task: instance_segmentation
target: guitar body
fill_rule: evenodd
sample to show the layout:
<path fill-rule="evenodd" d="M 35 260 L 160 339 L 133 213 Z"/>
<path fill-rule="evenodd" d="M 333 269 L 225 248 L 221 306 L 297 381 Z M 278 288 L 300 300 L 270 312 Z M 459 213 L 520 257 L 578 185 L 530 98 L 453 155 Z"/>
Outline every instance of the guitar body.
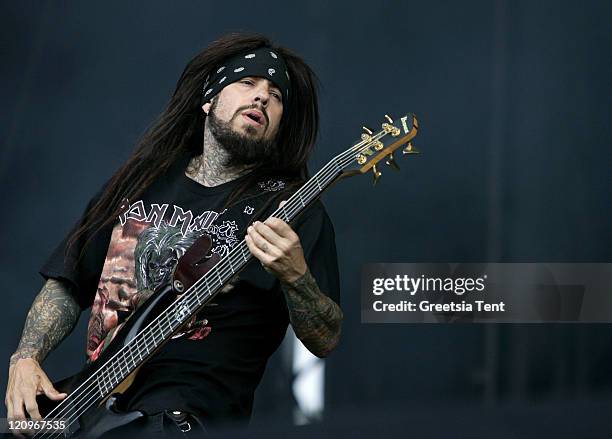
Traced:
<path fill-rule="evenodd" d="M 51 413 L 51 417 L 62 418 L 62 414 L 70 405 L 79 404 L 79 400 L 72 401 L 69 396 L 91 377 L 122 349 L 177 298 L 177 293 L 172 287 L 172 281 L 159 286 L 152 295 L 136 309 L 95 362 L 91 363 L 77 374 L 54 383 L 55 388 L 70 395 L 63 401 L 53 401 L 42 395 L 37 396 L 37 401 L 41 415 L 46 418 L 52 410 L 61 405 L 57 412 Z M 112 394 L 86 410 L 79 417 L 79 428 L 71 427 L 70 431 L 79 431 L 78 436 L 93 439 L 114 428 L 125 424 L 145 415 L 141 411 L 121 412 L 116 406 L 116 394 L 125 392 L 131 385 L 138 372 L 138 367 L 113 389 Z M 187 250 L 177 265 L 174 276 L 175 280 L 180 279 L 183 288 L 188 288 L 221 259 L 217 254 L 210 255 L 211 241 L 209 236 L 203 235 Z M 93 380 L 85 385 L 97 389 L 97 383 Z M 166 339 L 156 350 L 164 344 L 170 339 Z"/>

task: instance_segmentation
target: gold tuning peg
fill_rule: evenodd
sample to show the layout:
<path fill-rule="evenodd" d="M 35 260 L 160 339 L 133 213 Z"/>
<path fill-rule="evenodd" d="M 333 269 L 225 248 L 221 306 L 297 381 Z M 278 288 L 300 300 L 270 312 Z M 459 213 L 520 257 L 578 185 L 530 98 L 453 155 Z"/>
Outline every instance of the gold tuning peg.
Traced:
<path fill-rule="evenodd" d="M 393 169 L 397 171 L 401 170 L 400 169 L 397 163 L 394 158 L 393 153 L 390 153 L 386 161 L 384 162 L 388 165 Z"/>
<path fill-rule="evenodd" d="M 391 124 L 393 123 L 393 119 L 387 114 L 385 114 L 385 117 L 387 121 Z"/>
<path fill-rule="evenodd" d="M 416 154 L 421 153 L 415 149 L 414 148 L 411 142 L 409 142 L 406 147 L 406 148 L 403 149 L 403 154 Z"/>
<path fill-rule="evenodd" d="M 374 183 L 372 184 L 376 185 L 378 181 L 382 174 L 379 170 L 378 172 L 376 165 L 375 164 L 372 168 L 373 173 Z"/>
<path fill-rule="evenodd" d="M 370 142 L 372 138 L 372 134 L 373 134 L 371 130 L 365 126 L 363 126 L 364 133 L 361 134 L 361 140 L 366 142 Z"/>

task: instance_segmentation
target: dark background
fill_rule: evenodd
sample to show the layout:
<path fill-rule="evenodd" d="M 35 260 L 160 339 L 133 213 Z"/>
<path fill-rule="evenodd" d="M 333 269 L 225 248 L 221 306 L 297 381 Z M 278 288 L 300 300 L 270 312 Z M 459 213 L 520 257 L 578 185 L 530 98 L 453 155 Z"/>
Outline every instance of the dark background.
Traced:
<path fill-rule="evenodd" d="M 513 437 L 538 436 L 608 437 L 612 430 L 608 415 L 612 407 L 612 326 L 604 324 L 480 325 L 377 325 L 360 323 L 359 284 L 361 264 L 373 262 L 610 262 L 612 253 L 610 184 L 612 3 L 603 1 L 493 1 L 351 2 L 61 2 L 49 1 L 3 2 L 0 8 L 1 61 L 0 174 L 3 200 L 1 269 L 4 289 L 1 358 L 7 359 L 16 347 L 28 308 L 43 283 L 36 271 L 76 219 L 91 196 L 129 155 L 139 136 L 164 107 L 187 60 L 222 33 L 238 30 L 261 32 L 302 55 L 321 78 L 322 133 L 311 167 L 314 171 L 357 139 L 364 124 L 376 130 L 387 112 L 395 117 L 415 111 L 422 127 L 414 144 L 423 154 L 399 159 L 400 174 L 387 169 L 375 189 L 369 175 L 341 182 L 323 197 L 336 229 L 345 317 L 342 343 L 328 360 L 325 423 L 293 432 L 297 435 L 364 435 L 377 434 L 452 437 Z M 281 432 L 290 421 L 284 396 L 270 397 L 281 386 L 273 361 L 259 393 L 253 431 Z M 75 372 L 83 358 L 87 314 L 82 315 L 78 329 L 44 363 L 53 380 Z M 0 377 L 4 394 L 8 364 Z"/>

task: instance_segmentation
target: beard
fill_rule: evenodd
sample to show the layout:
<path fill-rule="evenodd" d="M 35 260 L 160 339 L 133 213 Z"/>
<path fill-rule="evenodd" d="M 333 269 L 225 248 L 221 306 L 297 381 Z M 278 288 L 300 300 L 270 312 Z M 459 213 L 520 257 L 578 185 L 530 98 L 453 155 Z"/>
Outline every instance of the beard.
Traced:
<path fill-rule="evenodd" d="M 274 139 L 257 138 L 251 137 L 257 134 L 256 128 L 249 125 L 246 128 L 246 135 L 236 132 L 232 127 L 232 123 L 236 117 L 239 117 L 242 111 L 253 107 L 249 106 L 239 108 L 228 122 L 221 120 L 216 116 L 215 111 L 217 100 L 213 99 L 209 113 L 207 117 L 211 133 L 216 140 L 220 145 L 228 154 L 224 164 L 227 167 L 241 167 L 246 165 L 251 166 L 258 167 L 264 164 L 269 164 L 274 161 L 276 148 L 276 143 Z"/>

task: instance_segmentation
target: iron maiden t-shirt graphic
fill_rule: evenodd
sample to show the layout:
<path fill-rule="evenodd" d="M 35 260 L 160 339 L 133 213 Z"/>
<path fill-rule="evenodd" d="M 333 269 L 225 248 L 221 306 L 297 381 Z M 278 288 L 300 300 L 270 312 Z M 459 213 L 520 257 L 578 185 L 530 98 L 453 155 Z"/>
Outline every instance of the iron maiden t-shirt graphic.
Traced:
<path fill-rule="evenodd" d="M 235 221 L 225 219 L 219 224 L 214 223 L 220 213 L 213 211 L 208 211 L 198 214 L 176 205 L 162 204 L 146 205 L 140 200 L 132 204 L 128 204 L 113 231 L 94 300 L 88 328 L 87 355 L 90 361 L 95 361 L 133 311 L 142 303 L 161 285 L 167 282 L 179 259 L 192 244 L 204 233 L 208 234 L 213 241 L 212 251 L 224 257 L 238 241 L 236 234 L 238 227 Z M 184 331 L 174 335 L 173 338 L 184 337 L 193 340 L 199 340 L 207 336 L 212 329 L 204 318 L 198 321 L 195 314 Z"/>

